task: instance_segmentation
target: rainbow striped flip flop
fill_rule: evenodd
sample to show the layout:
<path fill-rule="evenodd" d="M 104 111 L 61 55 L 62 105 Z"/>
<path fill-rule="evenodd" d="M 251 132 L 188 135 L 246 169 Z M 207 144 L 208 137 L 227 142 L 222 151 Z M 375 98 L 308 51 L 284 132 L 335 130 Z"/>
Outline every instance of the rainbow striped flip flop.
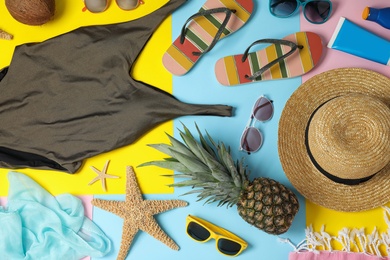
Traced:
<path fill-rule="evenodd" d="M 253 10 L 253 0 L 207 0 L 198 12 L 190 17 L 184 25 L 181 34 L 172 44 L 163 56 L 162 61 L 166 69 L 174 75 L 180 76 L 186 74 L 202 56 L 213 48 L 217 41 L 227 36 L 241 28 L 249 19 Z"/>
<path fill-rule="evenodd" d="M 230 86 L 260 81 L 295 77 L 300 76 L 310 71 L 319 61 L 322 55 L 323 46 L 321 38 L 316 33 L 310 32 L 297 32 L 286 37 L 282 40 L 268 39 L 260 40 L 255 42 L 242 54 L 223 57 L 216 62 L 215 69 L 216 79 L 223 85 Z M 258 43 L 272 43 L 264 49 L 249 53 L 249 48 Z"/>

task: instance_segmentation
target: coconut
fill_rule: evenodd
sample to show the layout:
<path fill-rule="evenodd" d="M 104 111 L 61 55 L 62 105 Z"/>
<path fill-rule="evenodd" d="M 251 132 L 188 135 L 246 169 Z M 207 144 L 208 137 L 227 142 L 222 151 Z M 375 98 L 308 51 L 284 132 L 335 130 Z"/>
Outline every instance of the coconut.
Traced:
<path fill-rule="evenodd" d="M 55 0 L 5 0 L 6 7 L 14 19 L 22 23 L 29 25 L 41 25 L 47 22 L 53 18 L 55 11 Z"/>

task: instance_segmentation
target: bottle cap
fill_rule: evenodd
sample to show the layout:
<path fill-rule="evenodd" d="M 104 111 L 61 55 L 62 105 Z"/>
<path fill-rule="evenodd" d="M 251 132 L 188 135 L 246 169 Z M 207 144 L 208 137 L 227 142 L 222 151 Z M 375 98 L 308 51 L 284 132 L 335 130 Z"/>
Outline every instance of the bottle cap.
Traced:
<path fill-rule="evenodd" d="M 362 14 L 362 18 L 365 20 L 367 20 L 368 17 L 370 13 L 370 8 L 369 7 L 365 7 Z"/>
<path fill-rule="evenodd" d="M 363 9 L 362 17 L 364 20 L 375 21 L 377 20 L 380 10 L 380 9 L 373 8 L 371 7 L 365 7 L 364 11 Z"/>

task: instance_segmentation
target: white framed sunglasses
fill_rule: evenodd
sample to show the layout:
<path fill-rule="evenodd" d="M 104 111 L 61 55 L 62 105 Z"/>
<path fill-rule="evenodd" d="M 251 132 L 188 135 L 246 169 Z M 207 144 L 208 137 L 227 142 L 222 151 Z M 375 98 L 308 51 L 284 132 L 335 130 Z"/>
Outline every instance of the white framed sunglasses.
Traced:
<path fill-rule="evenodd" d="M 254 124 L 256 121 L 265 122 L 271 119 L 274 113 L 273 101 L 264 96 L 260 96 L 258 100 L 254 104 L 250 118 L 242 134 L 240 141 L 240 150 L 248 152 L 248 154 L 255 152 L 259 150 L 263 143 L 263 136 L 261 132 L 258 128 L 254 127 Z"/>

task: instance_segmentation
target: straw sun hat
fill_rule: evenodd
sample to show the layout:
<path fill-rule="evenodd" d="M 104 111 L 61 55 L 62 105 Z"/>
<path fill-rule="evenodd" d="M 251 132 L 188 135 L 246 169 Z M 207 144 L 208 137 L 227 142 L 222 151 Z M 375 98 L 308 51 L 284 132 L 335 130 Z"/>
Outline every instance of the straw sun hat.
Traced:
<path fill-rule="evenodd" d="M 321 206 L 340 211 L 362 211 L 381 206 L 390 201 L 390 79 L 382 75 L 372 71 L 356 68 L 344 68 L 331 70 L 315 76 L 304 83 L 295 91 L 287 102 L 280 119 L 278 137 L 278 148 L 282 166 L 287 176 L 295 188 L 307 199 Z"/>

